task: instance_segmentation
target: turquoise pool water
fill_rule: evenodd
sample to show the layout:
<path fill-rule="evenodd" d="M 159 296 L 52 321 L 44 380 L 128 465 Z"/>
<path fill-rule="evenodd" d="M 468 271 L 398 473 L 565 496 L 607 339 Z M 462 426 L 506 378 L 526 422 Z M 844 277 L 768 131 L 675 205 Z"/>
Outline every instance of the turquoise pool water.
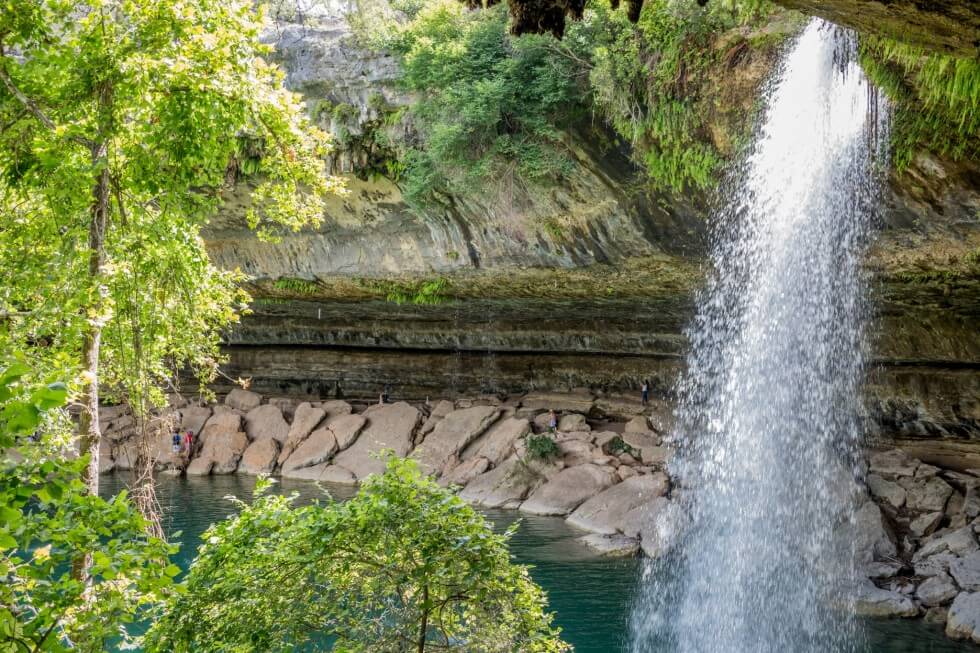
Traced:
<path fill-rule="evenodd" d="M 500 530 L 521 518 L 521 524 L 512 542 L 512 551 L 518 561 L 533 566 L 532 576 L 547 591 L 552 609 L 567 641 L 574 645 L 576 653 L 623 653 L 627 651 L 627 623 L 633 591 L 641 573 L 642 563 L 639 559 L 616 560 L 596 557 L 574 539 L 583 534 L 556 518 L 524 516 L 514 511 L 487 511 L 487 515 Z M 211 523 L 233 513 L 234 505 L 223 498 L 232 495 L 247 500 L 252 494 L 254 479 L 244 476 L 230 475 L 203 477 L 161 477 L 158 482 L 158 497 L 163 513 L 163 526 L 168 533 L 180 532 L 181 549 L 175 562 L 186 569 L 194 555 L 201 535 Z M 875 653 L 948 653 L 980 650 L 976 647 L 948 641 L 938 628 L 926 626 L 919 621 L 880 620 L 868 622 L 868 651 Z M 303 501 L 319 496 L 320 490 L 310 482 L 284 480 L 278 485 L 284 493 L 298 492 Z M 124 488 L 131 478 L 123 473 L 102 476 L 102 494 L 109 496 Z M 328 488 L 338 499 L 350 496 L 352 488 L 338 486 Z"/>

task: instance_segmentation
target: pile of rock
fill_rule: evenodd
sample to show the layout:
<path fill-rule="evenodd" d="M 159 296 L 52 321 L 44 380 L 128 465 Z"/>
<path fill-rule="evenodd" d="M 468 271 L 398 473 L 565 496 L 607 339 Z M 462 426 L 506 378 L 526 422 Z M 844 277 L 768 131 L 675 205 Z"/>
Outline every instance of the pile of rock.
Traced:
<path fill-rule="evenodd" d="M 856 521 L 858 536 L 854 538 L 864 570 L 872 582 L 864 586 L 858 596 L 858 608 L 862 612 L 879 616 L 924 616 L 928 621 L 945 624 L 947 636 L 980 642 L 980 547 L 977 536 L 980 529 L 980 470 L 955 471 L 926 464 L 897 449 L 875 452 L 870 455 L 866 483 L 872 499 L 858 509 Z"/>
<path fill-rule="evenodd" d="M 344 401 L 301 402 L 288 398 L 265 398 L 253 392 L 236 388 L 217 406 L 192 406 L 173 401 L 147 447 L 156 468 L 191 475 L 245 473 L 353 484 L 384 469 L 383 450 L 416 459 L 422 469 L 446 486 L 458 487 L 463 498 L 480 506 L 511 508 L 534 514 L 566 517 L 570 523 L 590 533 L 582 542 L 609 555 L 630 555 L 642 547 L 652 556 L 662 549 L 664 539 L 658 521 L 667 511 L 670 482 L 663 470 L 669 455 L 658 428 L 654 427 L 639 404 L 625 399 L 599 407 L 589 393 L 527 395 L 504 402 L 494 397 L 413 406 L 405 402 L 360 407 Z M 123 408 L 104 408 L 108 425 L 103 471 L 134 468 L 141 449 L 129 415 Z M 560 411 L 558 430 L 553 437 L 558 454 L 543 460 L 528 452 L 527 437 L 547 431 L 550 408 Z M 175 428 L 195 434 L 192 451 L 172 452 L 171 432 Z M 665 418 L 655 415 L 653 420 L 662 425 Z M 615 410 L 620 421 L 608 419 Z"/>

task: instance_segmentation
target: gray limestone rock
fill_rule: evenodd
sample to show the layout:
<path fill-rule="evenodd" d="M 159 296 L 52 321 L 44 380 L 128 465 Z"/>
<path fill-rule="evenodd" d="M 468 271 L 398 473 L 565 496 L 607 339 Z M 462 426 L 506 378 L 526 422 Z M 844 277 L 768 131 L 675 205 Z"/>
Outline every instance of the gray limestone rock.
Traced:
<path fill-rule="evenodd" d="M 869 490 L 872 495 L 883 500 L 892 507 L 896 509 L 900 508 L 905 505 L 906 497 L 906 490 L 896 483 L 885 479 L 877 474 L 869 474 L 866 479 Z"/>
<path fill-rule="evenodd" d="M 279 464 L 283 464 L 289 456 L 313 431 L 327 415 L 326 411 L 307 402 L 303 402 L 296 407 L 292 423 L 280 454 Z"/>
<path fill-rule="evenodd" d="M 460 497 L 471 503 L 491 508 L 499 508 L 524 499 L 532 489 L 540 483 L 540 477 L 515 457 L 511 457 L 490 471 L 475 478 L 459 493 Z"/>
<path fill-rule="evenodd" d="M 980 551 L 975 551 L 963 557 L 957 558 L 949 563 L 949 572 L 963 590 L 970 591 L 980 591 Z"/>
<path fill-rule="evenodd" d="M 338 449 L 336 437 L 333 431 L 328 426 L 314 430 L 306 439 L 304 439 L 282 464 L 282 474 L 301 468 L 314 466 L 327 461 Z"/>
<path fill-rule="evenodd" d="M 631 477 L 605 490 L 584 502 L 568 516 L 567 521 L 572 526 L 597 533 L 610 535 L 625 531 L 628 527 L 627 516 L 634 510 L 657 498 L 665 495 L 669 488 L 669 481 L 665 473 L 654 474 Z M 639 533 L 634 531 L 634 538 Z"/>
<path fill-rule="evenodd" d="M 897 449 L 890 450 L 873 453 L 869 460 L 869 471 L 886 479 L 893 480 L 902 477 L 913 477 L 920 461 L 910 458 L 904 451 Z"/>
<path fill-rule="evenodd" d="M 954 598 L 960 591 L 947 574 L 938 574 L 928 578 L 916 589 L 916 597 L 924 606 L 938 606 L 946 603 Z"/>
<path fill-rule="evenodd" d="M 278 442 L 271 438 L 264 438 L 251 443 L 242 455 L 238 468 L 239 472 L 253 475 L 264 474 L 271 474 L 275 468 L 280 446 Z"/>
<path fill-rule="evenodd" d="M 926 513 L 911 521 L 909 528 L 910 532 L 917 537 L 922 537 L 931 534 L 938 527 L 944 516 L 944 512 L 933 512 L 931 513 Z"/>
<path fill-rule="evenodd" d="M 382 473 L 385 468 L 385 461 L 378 458 L 378 454 L 385 450 L 392 450 L 396 456 L 406 456 L 411 450 L 413 438 L 421 417 L 419 410 L 404 402 L 371 406 L 362 414 L 367 420 L 366 426 L 353 444 L 335 456 L 334 463 L 352 472 L 359 482 L 371 473 Z"/>
<path fill-rule="evenodd" d="M 274 439 L 280 443 L 284 443 L 287 439 L 290 429 L 289 425 L 284 418 L 280 409 L 276 406 L 266 404 L 253 409 L 246 414 L 244 420 L 246 432 L 250 440 L 269 438 Z"/>
<path fill-rule="evenodd" d="M 621 535 L 605 535 L 594 533 L 578 538 L 578 541 L 583 543 L 592 550 L 606 557 L 633 557 L 639 550 L 639 542 L 636 538 L 631 538 Z"/>
<path fill-rule="evenodd" d="M 353 473 L 339 466 L 327 463 L 322 463 L 317 465 L 284 471 L 282 477 L 286 479 L 308 480 L 347 485 L 357 485 L 357 480 Z"/>
<path fill-rule="evenodd" d="M 592 464 L 584 464 L 562 470 L 544 485 L 534 491 L 520 507 L 521 512 L 540 515 L 565 515 L 571 512 L 585 501 L 613 484 L 617 479 L 615 472 Z"/>
<path fill-rule="evenodd" d="M 479 436 L 484 433 L 498 417 L 500 412 L 498 408 L 493 406 L 476 406 L 451 412 L 441 421 L 434 428 L 415 449 L 412 455 L 426 473 L 436 475 L 442 470 L 451 456 L 457 455 Z"/>
<path fill-rule="evenodd" d="M 906 507 L 911 511 L 918 512 L 943 512 L 947 501 L 953 492 L 953 488 L 943 480 L 934 476 L 923 480 L 916 480 L 907 491 Z"/>
<path fill-rule="evenodd" d="M 256 408 L 261 404 L 262 398 L 259 394 L 239 388 L 234 388 L 225 398 L 225 405 L 246 413 Z"/>
<path fill-rule="evenodd" d="M 578 414 L 566 414 L 561 417 L 559 421 L 558 428 L 559 432 L 586 432 L 591 431 L 591 427 L 587 424 L 585 416 Z"/>
<path fill-rule="evenodd" d="M 452 467 L 442 474 L 439 480 L 439 484 L 445 486 L 455 485 L 456 486 L 465 486 L 471 481 L 487 471 L 490 467 L 490 462 L 481 456 L 477 456 Z"/>
<path fill-rule="evenodd" d="M 963 592 L 954 599 L 948 613 L 945 631 L 948 636 L 954 639 L 968 639 L 980 644 L 980 593 L 972 592 Z"/>
<path fill-rule="evenodd" d="M 493 424 L 489 429 L 466 448 L 460 457 L 465 461 L 475 456 L 486 458 L 492 465 L 496 465 L 510 456 L 514 451 L 515 443 L 530 432 L 530 424 L 527 419 L 510 417 L 501 420 Z"/>

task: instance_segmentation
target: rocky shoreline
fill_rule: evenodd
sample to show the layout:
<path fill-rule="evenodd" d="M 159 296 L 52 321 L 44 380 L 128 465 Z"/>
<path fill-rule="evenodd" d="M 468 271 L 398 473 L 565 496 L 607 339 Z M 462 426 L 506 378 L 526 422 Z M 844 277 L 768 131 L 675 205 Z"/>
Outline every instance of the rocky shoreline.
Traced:
<path fill-rule="evenodd" d="M 470 399 L 374 404 L 345 400 L 309 401 L 288 397 L 267 397 L 237 388 L 215 405 L 192 405 L 177 397 L 154 419 L 145 439 L 138 435 L 136 421 L 126 406 L 105 407 L 101 416 L 106 428 L 99 459 L 102 472 L 133 469 L 147 456 L 161 473 L 196 475 L 219 474 L 261 474 L 352 485 L 385 467 L 380 452 L 412 457 L 443 485 L 458 487 L 460 497 L 476 505 L 560 517 L 583 532 L 582 542 L 602 555 L 659 557 L 669 549 L 684 521 L 666 466 L 672 452 L 665 438 L 670 428 L 670 404 L 656 400 L 646 407 L 633 397 L 596 395 L 586 390 L 561 393 L 536 392 L 504 400 L 492 395 Z M 871 450 L 859 470 L 842 476 L 842 489 L 858 507 L 835 531 L 840 545 L 854 549 L 861 577 L 852 608 L 860 614 L 882 617 L 918 617 L 945 625 L 947 636 L 980 641 L 980 469 L 954 470 L 926 464 L 897 448 Z M 528 441 L 548 432 L 548 410 L 560 416 L 551 456 L 537 456 Z M 173 452 L 171 436 L 174 429 L 195 434 L 191 451 Z"/>

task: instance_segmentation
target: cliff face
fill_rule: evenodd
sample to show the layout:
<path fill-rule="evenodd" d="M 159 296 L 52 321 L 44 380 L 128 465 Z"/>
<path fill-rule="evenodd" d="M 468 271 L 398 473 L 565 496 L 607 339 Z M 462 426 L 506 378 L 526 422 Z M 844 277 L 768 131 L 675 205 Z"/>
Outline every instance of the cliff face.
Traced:
<path fill-rule="evenodd" d="M 239 267 L 253 277 L 254 313 L 229 337 L 230 376 L 249 376 L 260 392 L 299 391 L 315 395 L 374 394 L 387 382 L 399 396 L 433 396 L 446 392 L 501 391 L 586 386 L 627 391 L 647 377 L 666 395 L 682 363 L 686 342 L 683 331 L 693 311 L 693 294 L 703 278 L 709 197 L 656 196 L 643 191 L 628 151 L 600 136 L 590 126 L 565 135 L 576 162 L 569 176 L 537 192 L 496 186 L 451 199 L 438 209 L 411 210 L 392 181 L 348 176 L 348 194 L 331 202 L 323 226 L 268 243 L 254 239 L 232 207 L 207 232 L 209 251 L 220 266 Z M 869 417 L 884 436 L 980 439 L 980 170 L 975 163 L 953 163 L 923 153 L 906 172 L 891 176 L 878 239 L 868 258 L 875 293 L 874 366 L 869 381 Z M 335 112 L 323 115 L 324 124 L 356 134 L 378 119 L 378 108 L 411 101 L 396 89 L 397 63 L 354 46 L 343 5 L 335 5 L 271 34 L 291 85 L 316 105 L 353 107 L 340 119 Z M 725 96 L 749 110 L 772 59 L 746 55 L 734 62 Z M 372 156 L 354 137 L 334 158 L 337 171 L 352 170 Z M 430 283 L 437 305 L 395 305 L 385 298 L 417 292 Z M 716 139 L 724 140 L 732 128 L 719 126 Z"/>

